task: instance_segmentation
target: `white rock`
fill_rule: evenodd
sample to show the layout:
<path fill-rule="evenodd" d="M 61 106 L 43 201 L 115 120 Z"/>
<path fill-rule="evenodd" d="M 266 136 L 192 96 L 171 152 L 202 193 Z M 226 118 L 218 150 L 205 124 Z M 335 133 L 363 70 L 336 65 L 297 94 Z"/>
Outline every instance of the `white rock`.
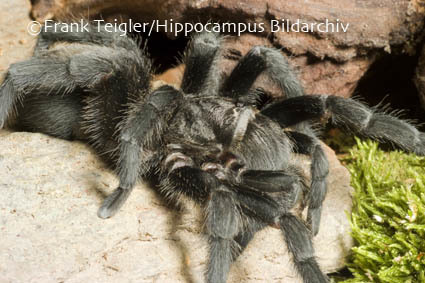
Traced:
<path fill-rule="evenodd" d="M 176 213 L 167 207 L 152 189 L 142 184 L 136 188 L 122 210 L 114 218 L 103 220 L 97 217 L 96 212 L 105 196 L 112 192 L 118 183 L 115 174 L 104 165 L 86 145 L 78 142 L 69 142 L 52 138 L 41 134 L 0 132 L 0 282 L 202 282 L 206 263 L 206 242 L 202 234 L 197 210 Z M 331 167 L 328 196 L 325 201 L 320 232 L 314 240 L 318 262 L 326 273 L 342 268 L 352 243 L 346 211 L 351 209 L 351 202 L 348 171 L 339 164 L 332 152 L 327 149 Z M 280 231 L 273 228 L 267 228 L 257 234 L 243 254 L 232 267 L 229 282 L 301 282 L 294 270 Z"/>

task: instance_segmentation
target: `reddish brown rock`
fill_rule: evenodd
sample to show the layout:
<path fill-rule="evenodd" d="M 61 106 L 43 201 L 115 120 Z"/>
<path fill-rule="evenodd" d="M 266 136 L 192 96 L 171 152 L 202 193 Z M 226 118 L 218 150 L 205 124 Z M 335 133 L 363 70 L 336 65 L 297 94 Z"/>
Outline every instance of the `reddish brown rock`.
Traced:
<path fill-rule="evenodd" d="M 328 60 L 314 64 L 307 64 L 308 59 L 306 56 L 294 57 L 291 61 L 294 62 L 296 66 L 300 66 L 300 72 L 299 76 L 302 83 L 307 94 L 320 94 L 337 95 L 345 97 L 350 97 L 353 93 L 359 80 L 368 69 L 373 62 L 373 58 L 366 58 L 364 57 L 356 58 L 344 63 L 335 63 Z"/>
<path fill-rule="evenodd" d="M 252 0 L 236 1 L 232 0 L 204 1 L 164 0 L 160 1 L 148 0 L 141 1 L 125 0 L 39 0 L 34 3 L 32 14 L 35 18 L 41 20 L 54 17 L 58 19 L 83 16 L 92 18 L 101 14 L 105 17 L 119 15 L 126 15 L 138 21 L 165 20 L 172 19 L 176 22 L 206 22 L 211 19 L 224 21 L 252 23 L 265 23 L 265 34 L 271 31 L 270 20 L 285 20 L 295 24 L 298 20 L 303 23 L 313 23 L 328 22 L 329 32 L 332 23 L 335 27 L 339 24 L 349 25 L 347 32 L 342 32 L 341 25 L 338 32 L 332 32 L 322 33 L 316 30 L 308 32 L 276 32 L 272 34 L 275 42 L 283 46 L 295 55 L 310 54 L 315 57 L 323 59 L 327 57 L 343 62 L 360 55 L 365 54 L 363 50 L 378 49 L 385 49 L 390 52 L 392 46 L 402 46 L 405 52 L 414 52 L 414 48 L 419 39 L 419 34 L 422 28 L 425 9 L 423 1 L 415 0 L 344 0 L 336 2 L 329 0 L 299 1 L 258 1 Z"/>
<path fill-rule="evenodd" d="M 250 46 L 262 44 L 283 48 L 284 52 L 291 57 L 290 62 L 296 66 L 307 93 L 322 93 L 339 95 L 347 97 L 353 93 L 358 81 L 374 61 L 377 53 L 392 52 L 414 54 L 418 43 L 421 39 L 425 9 L 423 1 L 417 0 L 347 0 L 337 1 L 325 0 L 303 1 L 262 1 L 248 0 L 240 1 L 228 0 L 206 1 L 170 0 L 155 1 L 151 0 L 138 1 L 128 0 L 39 0 L 34 3 L 32 13 L 33 17 L 40 20 L 51 18 L 62 20 L 82 16 L 92 19 L 101 16 L 112 21 L 116 18 L 121 20 L 131 18 L 136 21 L 147 22 L 154 20 L 162 21 L 171 19 L 175 22 L 207 22 L 256 23 L 263 23 L 264 33 L 245 34 L 233 44 L 244 54 Z M 340 32 L 318 32 L 317 27 L 307 32 L 291 32 L 281 31 L 273 32 L 272 20 L 284 21 L 288 24 L 304 23 L 310 24 L 328 23 L 328 31 L 338 28 Z M 347 28 L 347 32 L 342 32 L 342 25 Z M 174 34 L 168 31 L 168 36 L 174 38 Z"/>
<path fill-rule="evenodd" d="M 298 56 L 286 56 L 295 72 L 296 72 L 307 94 L 328 94 L 337 95 L 345 97 L 350 97 L 357 85 L 358 81 L 368 69 L 374 59 L 375 56 L 354 58 L 344 63 L 338 63 L 328 60 L 320 61 L 313 63 L 309 63 L 309 56 L 304 55 Z M 252 34 L 244 34 L 239 37 L 231 37 L 227 39 L 224 47 L 226 55 L 231 49 L 234 53 L 235 49 L 242 54 L 246 54 L 254 45 L 274 46 L 265 38 L 256 36 Z M 224 64 L 225 73 L 229 73 L 236 63 L 236 61 L 226 60 Z M 264 81 L 261 77 L 257 84 L 263 87 L 270 84 Z M 279 90 L 273 88 L 271 92 L 279 96 Z M 267 89 L 270 91 L 270 87 Z"/>

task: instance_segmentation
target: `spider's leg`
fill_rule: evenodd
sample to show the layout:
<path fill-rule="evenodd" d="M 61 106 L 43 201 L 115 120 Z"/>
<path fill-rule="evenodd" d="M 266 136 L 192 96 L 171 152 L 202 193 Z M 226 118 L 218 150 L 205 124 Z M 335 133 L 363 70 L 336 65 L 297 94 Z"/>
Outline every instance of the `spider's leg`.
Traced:
<path fill-rule="evenodd" d="M 121 47 L 130 50 L 134 50 L 139 48 L 136 42 L 126 36 L 122 36 L 120 32 L 113 30 L 106 30 L 103 25 L 93 25 L 87 22 L 88 23 L 84 23 L 84 29 L 80 30 L 66 28 L 72 23 L 55 23 L 55 26 L 43 26 L 39 35 L 38 36 L 36 45 L 34 51 L 35 55 L 39 54 L 48 49 L 56 43 L 63 42 L 69 43 L 94 44 L 110 47 Z"/>
<path fill-rule="evenodd" d="M 291 193 L 295 190 L 296 192 L 300 188 L 305 190 L 305 181 L 300 168 L 290 165 L 285 171 L 279 170 L 280 171 L 262 170 L 245 170 L 239 175 L 238 180 L 238 187 L 242 190 L 249 188 L 257 190 L 260 192 L 267 193 L 286 192 Z"/>
<path fill-rule="evenodd" d="M 128 116 L 121 129 L 119 139 L 120 144 L 119 149 L 118 172 L 120 182 L 118 188 L 109 196 L 105 200 L 98 212 L 99 218 L 108 218 L 114 215 L 127 199 L 135 185 L 140 175 L 145 173 L 151 168 L 146 168 L 146 160 L 143 160 L 142 153 L 144 149 L 151 149 L 156 147 L 160 143 L 160 139 L 167 126 L 167 121 L 177 107 L 178 101 L 182 96 L 181 92 L 169 86 L 162 86 L 154 91 L 143 101 L 136 103 L 130 111 Z"/>
<path fill-rule="evenodd" d="M 284 207 L 284 210 L 288 210 L 295 205 L 298 200 L 302 190 L 306 191 L 306 187 L 302 176 L 298 174 L 296 169 L 292 172 L 252 170 L 245 170 L 239 177 L 239 181 L 236 186 L 237 190 L 237 196 L 240 202 L 240 206 L 247 217 L 244 228 L 234 239 L 239 244 L 239 248 L 234 255 L 234 259 L 241 254 L 257 232 L 261 230 L 268 225 L 275 223 L 278 216 L 279 207 L 275 202 L 270 195 L 280 195 L 280 205 Z"/>
<path fill-rule="evenodd" d="M 203 203 L 208 197 L 213 187 L 219 186 L 219 180 L 211 174 L 193 166 L 193 161 L 188 157 L 181 153 L 174 152 L 167 157 L 166 166 L 171 170 L 163 181 L 161 186 L 161 190 L 165 197 L 170 200 L 179 201 L 182 195 L 198 202 Z M 238 234 L 234 236 L 234 241 L 236 242 L 231 252 L 232 257 L 231 261 L 234 261 L 243 251 L 254 236 L 256 232 L 268 225 L 264 222 L 250 217 L 246 229 L 240 230 Z M 208 276 L 213 277 L 213 272 L 211 269 Z M 230 259 L 225 258 L 225 262 Z"/>
<path fill-rule="evenodd" d="M 307 222 L 311 229 L 313 235 L 317 235 L 319 229 L 322 206 L 327 190 L 327 178 L 329 171 L 329 163 L 321 145 L 316 137 L 297 132 L 287 132 L 287 133 L 295 143 L 294 151 L 298 153 L 309 155 L 311 158 L 311 164 L 310 168 L 311 174 L 311 183 L 310 190 L 308 194 L 308 203 Z"/>
<path fill-rule="evenodd" d="M 253 238 L 257 232 L 268 226 L 267 223 L 261 221 L 254 218 L 248 218 L 245 222 L 244 228 L 234 239 L 239 246 L 239 248 L 234 252 L 233 257 L 233 261 L 235 261 L 239 255 L 243 254 L 242 253 Z"/>
<path fill-rule="evenodd" d="M 295 216 L 289 213 L 286 213 L 280 217 L 279 223 L 289 250 L 293 255 L 293 257 L 296 268 L 302 277 L 305 283 L 324 283 L 328 282 L 327 276 L 323 274 L 314 256 L 314 250 L 309 230 L 304 223 Z"/>
<path fill-rule="evenodd" d="M 71 96 L 50 96 L 35 94 L 27 97 L 23 103 L 23 105 L 18 104 L 17 128 L 22 131 L 43 133 L 52 136 L 67 140 L 76 139 L 84 139 L 84 136 L 81 130 L 81 128 L 83 104 L 81 95 L 75 93 Z"/>
<path fill-rule="evenodd" d="M 192 93 L 201 96 L 206 95 L 213 96 L 218 94 L 220 76 L 217 64 L 220 54 L 220 50 L 221 40 L 218 34 L 209 32 L 201 33 L 194 36 L 187 50 L 184 58 L 185 68 L 181 85 L 181 88 L 184 93 Z"/>
<path fill-rule="evenodd" d="M 286 59 L 278 49 L 261 46 L 256 46 L 251 49 L 238 63 L 234 70 L 224 82 L 221 91 L 222 95 L 236 99 L 239 102 L 245 104 L 257 104 L 261 97 L 258 96 L 259 92 L 252 89 L 252 86 L 259 75 L 264 72 L 280 89 L 285 94 L 285 98 L 290 98 L 304 95 L 304 91 L 300 82 Z M 306 121 L 305 123 L 296 124 L 296 129 L 309 135 L 315 136 L 314 132 Z"/>
<path fill-rule="evenodd" d="M 66 94 L 75 90 L 77 86 L 74 80 L 70 80 L 68 69 L 68 61 L 61 58 L 31 58 L 29 60 L 13 64 L 10 66 L 0 87 L 0 129 L 3 126 L 9 114 L 16 106 L 17 101 L 22 101 L 27 94 L 33 93 L 44 94 L 57 93 Z"/>
<path fill-rule="evenodd" d="M 277 84 L 278 86 L 287 97 L 295 97 L 303 95 L 303 90 L 301 85 L 294 73 L 285 57 L 277 49 L 260 46 L 256 46 L 251 49 L 239 62 L 228 78 L 224 81 L 222 88 L 222 92 L 224 96 L 231 97 L 244 102 L 244 96 L 248 95 L 251 88 L 257 77 L 263 72 L 267 74 L 273 82 Z"/>
<path fill-rule="evenodd" d="M 241 207 L 246 215 L 260 220 L 268 224 L 273 225 L 277 223 L 282 211 L 286 212 L 293 208 L 299 200 L 302 192 L 306 192 L 307 188 L 304 177 L 294 172 L 253 170 L 247 170 L 239 177 L 239 181 L 235 187 Z"/>
<path fill-rule="evenodd" d="M 296 266 L 305 282 L 327 282 L 326 276 L 321 272 L 314 258 L 314 253 L 308 229 L 302 222 L 288 212 L 296 203 L 305 185 L 295 170 L 290 172 L 251 170 L 244 171 L 230 190 L 211 174 L 194 167 L 191 159 L 183 154 L 173 153 L 168 156 L 167 168 L 172 167 L 164 188 L 166 194 L 173 195 L 175 200 L 180 193 L 199 201 L 207 200 L 208 205 L 206 226 L 210 239 L 210 258 L 207 276 L 209 282 L 225 282 L 230 265 L 249 243 L 257 231 L 271 224 L 278 224 L 284 233 L 289 250 L 293 253 Z M 284 225 L 296 225 L 293 227 L 284 227 Z"/>
<path fill-rule="evenodd" d="M 103 72 L 103 78 L 89 86 L 84 99 L 83 120 L 81 124 L 84 132 L 87 136 L 90 144 L 96 148 L 100 154 L 106 153 L 110 159 L 115 159 L 114 155 L 118 153 L 116 144 L 119 139 L 119 128 L 124 116 L 129 109 L 129 105 L 135 101 L 139 101 L 148 94 L 150 79 L 150 64 L 149 60 L 139 53 L 138 48 L 134 53 L 124 49 L 113 49 L 107 48 L 107 54 L 102 54 L 98 57 L 93 54 L 83 57 L 75 64 L 75 68 L 81 69 L 88 68 L 92 65 L 99 69 L 98 74 Z M 82 78 L 78 80 L 80 85 L 86 85 Z"/>
<path fill-rule="evenodd" d="M 292 253 L 294 262 L 297 270 L 303 279 L 304 282 L 309 283 L 315 282 L 320 283 L 328 282 L 326 275 L 324 275 L 314 257 L 314 251 L 309 231 L 302 221 L 301 221 L 295 216 L 291 214 L 287 214 L 279 218 L 279 225 L 282 231 L 289 250 Z M 246 228 L 247 230 L 237 236 L 235 240 L 240 246 L 234 255 L 234 259 L 238 256 L 252 239 L 256 232 L 264 228 L 266 225 L 265 223 L 252 218 L 251 218 Z"/>
<path fill-rule="evenodd" d="M 289 250 L 293 255 L 295 265 L 304 282 L 328 282 L 326 277 L 320 269 L 314 257 L 314 251 L 311 239 L 311 233 L 303 222 L 289 212 L 297 202 L 299 195 L 304 188 L 304 180 L 296 172 L 270 171 L 262 171 L 250 170 L 242 178 L 237 197 L 241 207 L 248 217 L 254 217 L 265 223 L 278 225 L 282 231 Z M 261 195 L 266 187 L 271 188 L 266 192 L 267 198 Z M 256 189 L 260 189 L 255 194 L 251 191 Z M 246 189 L 250 188 L 251 193 Z M 280 190 L 281 194 L 277 194 Z M 247 237 L 252 236 L 248 234 Z"/>
<path fill-rule="evenodd" d="M 218 182 L 217 178 L 211 174 L 195 167 L 191 158 L 179 152 L 175 152 L 168 155 L 165 161 L 165 165 L 168 170 L 167 176 L 162 180 L 160 188 L 164 196 L 168 199 L 179 202 L 181 197 L 184 196 L 201 203 L 206 200 L 210 192 L 211 187 L 217 186 Z"/>
<path fill-rule="evenodd" d="M 97 93 L 101 98 L 97 101 L 102 101 L 103 96 L 107 97 L 115 94 L 125 99 L 129 96 L 135 98 L 144 90 L 149 87 L 149 62 L 138 49 L 131 51 L 121 48 L 114 49 L 100 46 L 92 46 L 86 51 L 82 50 L 78 53 L 69 52 L 65 49 L 60 51 L 55 50 L 46 52 L 41 56 L 32 57 L 31 59 L 11 65 L 0 88 L 0 126 L 4 123 L 11 110 L 15 107 L 18 100 L 23 101 L 25 97 L 31 95 L 54 96 L 62 97 L 67 95 L 75 96 L 83 90 L 89 93 Z"/>
<path fill-rule="evenodd" d="M 242 228 L 241 217 L 238 206 L 238 202 L 236 194 L 228 189 L 225 185 L 220 185 L 212 190 L 208 201 L 206 214 L 207 214 L 205 226 L 209 239 L 210 252 L 209 253 L 209 260 L 207 274 L 207 282 L 214 283 L 225 283 L 233 260 L 235 251 L 237 251 L 238 246 L 234 239 L 239 233 L 241 228 Z"/>
<path fill-rule="evenodd" d="M 316 119 L 325 119 L 329 116 L 335 125 L 347 128 L 355 133 L 378 140 L 384 140 L 393 143 L 406 151 L 413 152 L 419 155 L 425 155 L 425 133 L 421 133 L 412 125 L 405 121 L 385 113 L 374 110 L 359 102 L 352 99 L 343 98 L 335 96 L 315 95 L 296 97 L 290 99 L 277 101 L 269 105 L 261 111 L 261 113 L 277 121 L 283 127 L 288 127 L 307 120 Z"/>
<path fill-rule="evenodd" d="M 206 203 L 206 210 L 205 231 L 209 238 L 209 260 L 207 274 L 207 282 L 214 283 L 225 283 L 233 259 L 233 255 L 237 249 L 237 244 L 234 239 L 240 232 L 240 216 L 237 205 L 235 193 L 230 190 L 224 185 L 212 174 L 195 167 L 192 159 L 179 152 L 173 152 L 167 156 L 164 166 L 168 172 L 161 185 L 161 190 L 167 198 L 179 201 L 183 195 L 192 199 L 200 203 Z"/>

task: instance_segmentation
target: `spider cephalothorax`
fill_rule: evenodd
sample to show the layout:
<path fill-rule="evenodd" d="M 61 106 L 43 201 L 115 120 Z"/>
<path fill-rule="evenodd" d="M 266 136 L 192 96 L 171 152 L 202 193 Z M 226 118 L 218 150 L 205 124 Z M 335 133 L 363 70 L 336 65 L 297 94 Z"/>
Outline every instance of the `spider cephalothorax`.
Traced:
<path fill-rule="evenodd" d="M 134 40 L 104 30 L 88 32 L 68 33 L 44 30 L 39 37 L 33 57 L 10 67 L 0 88 L 0 124 L 4 123 L 11 109 L 17 106 L 18 124 L 22 129 L 40 132 L 67 139 L 75 138 L 89 141 L 99 152 L 113 162 L 120 179 L 119 187 L 105 201 L 97 214 L 104 219 L 112 216 L 122 206 L 139 178 L 154 177 L 158 182 L 158 189 L 169 200 L 179 202 L 184 199 L 194 202 L 205 209 L 205 232 L 209 238 L 210 253 L 206 277 L 208 282 L 225 282 L 231 264 L 258 231 L 269 224 L 281 229 L 297 269 L 305 282 L 326 282 L 327 278 L 320 270 L 314 257 L 311 236 L 318 233 L 322 203 L 325 197 L 328 163 L 320 144 L 307 123 L 311 120 L 330 117 L 333 122 L 360 134 L 389 141 L 408 151 L 425 155 L 425 136 L 409 124 L 389 115 L 374 111 L 356 101 L 332 96 L 306 96 L 286 60 L 278 50 L 264 47 L 254 47 L 241 60 L 229 76 L 222 78 L 217 63 L 220 59 L 220 37 L 209 32 L 194 36 L 185 55 L 185 70 L 180 89 L 166 85 L 150 90 L 150 63 Z M 286 97 L 264 100 L 262 92 L 251 87 L 255 80 L 264 71 L 279 88 Z M 311 156 L 311 184 L 307 185 L 297 165 L 291 162 L 294 152 Z M 291 210 L 301 198 L 308 206 L 307 223 L 292 214 Z"/>

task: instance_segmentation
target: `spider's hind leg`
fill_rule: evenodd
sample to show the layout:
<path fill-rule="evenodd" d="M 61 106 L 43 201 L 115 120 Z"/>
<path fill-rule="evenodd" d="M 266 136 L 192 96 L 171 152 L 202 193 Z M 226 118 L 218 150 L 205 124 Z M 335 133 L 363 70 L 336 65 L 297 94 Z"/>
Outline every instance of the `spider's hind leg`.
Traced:
<path fill-rule="evenodd" d="M 67 58 L 50 57 L 40 58 L 35 57 L 25 61 L 16 63 L 10 66 L 0 87 L 0 127 L 1 129 L 11 112 L 16 109 L 16 105 L 18 101 L 23 101 L 26 95 L 35 94 L 42 95 L 57 94 L 66 95 L 76 90 L 77 84 L 74 80 L 70 79 L 69 70 L 69 64 Z"/>
<path fill-rule="evenodd" d="M 63 139 L 71 140 L 72 139 L 84 139 L 81 129 L 83 103 L 81 97 L 76 93 L 72 96 L 57 96 L 35 95 L 30 96 L 25 99 L 22 105 L 18 105 L 17 129 L 29 132 L 37 132 L 46 134 Z"/>
<path fill-rule="evenodd" d="M 192 93 L 200 96 L 207 95 L 217 95 L 220 81 L 220 75 L 217 63 L 220 55 L 221 39 L 218 34 L 209 32 L 199 34 L 195 35 L 190 43 L 185 55 L 184 62 L 186 66 L 181 84 L 181 88 L 184 93 Z"/>
<path fill-rule="evenodd" d="M 105 101 L 115 93 L 124 100 L 128 97 L 121 93 L 130 93 L 130 95 L 137 95 L 137 91 L 143 91 L 149 87 L 149 62 L 138 49 L 131 51 L 121 48 L 114 49 L 101 46 L 91 46 L 89 50 L 69 53 L 67 49 L 47 51 L 42 55 L 33 57 L 28 60 L 11 65 L 0 87 L 0 129 L 16 105 L 18 101 L 24 101 L 28 97 L 34 95 L 63 97 L 76 95 L 83 90 L 88 92 L 100 94 L 100 101 Z"/>
<path fill-rule="evenodd" d="M 243 102 L 246 95 L 248 95 L 250 90 L 256 79 L 264 71 L 270 78 L 282 91 L 287 97 L 294 97 L 303 95 L 303 90 L 301 85 L 285 57 L 281 53 L 279 50 L 262 46 L 254 47 L 240 60 L 235 68 L 224 82 L 221 90 L 224 96 L 231 97 Z"/>
<path fill-rule="evenodd" d="M 266 92 L 251 89 L 258 76 L 264 72 L 279 88 L 285 96 L 283 99 L 304 96 L 304 91 L 300 82 L 285 56 L 278 49 L 261 46 L 256 46 L 251 49 L 244 57 L 242 57 L 234 69 L 224 82 L 220 90 L 222 95 L 236 99 L 239 103 L 247 105 L 254 105 L 261 109 L 265 97 L 260 97 Z M 296 125 L 296 129 L 311 136 L 315 137 L 315 133 L 307 122 Z M 266 107 L 269 103 L 270 98 L 266 98 Z"/>
<path fill-rule="evenodd" d="M 279 123 L 283 128 L 292 126 L 298 123 L 314 119 L 330 119 L 336 125 L 367 137 L 390 142 L 409 152 L 413 152 L 419 155 L 425 155 L 425 134 L 417 130 L 414 126 L 409 123 L 391 115 L 372 109 L 361 103 L 352 99 L 344 98 L 336 96 L 316 95 L 305 95 L 307 96 L 296 97 L 285 100 L 278 100 L 261 110 L 262 114 L 268 116 Z"/>
<path fill-rule="evenodd" d="M 407 151 L 413 152 L 419 155 L 425 155 L 425 133 L 421 133 L 413 126 L 409 123 L 387 114 L 376 111 L 355 100 L 332 96 L 307 95 L 305 96 L 296 97 L 285 99 L 278 99 L 271 103 L 261 110 L 261 114 L 266 115 L 280 124 L 282 128 L 290 127 L 309 120 L 318 119 L 327 119 L 331 118 L 332 122 L 339 126 L 343 127 L 365 136 L 380 140 L 385 140 L 395 144 Z M 320 215 L 321 203 L 325 197 L 326 187 L 325 179 L 328 172 L 328 165 L 324 154 L 315 137 L 310 135 L 306 135 L 294 132 L 290 134 L 298 147 L 300 153 L 312 155 L 312 163 L 311 167 L 312 175 L 312 185 L 309 203 L 309 208 L 308 219 L 313 228 L 313 232 L 317 233 L 320 220 Z"/>

